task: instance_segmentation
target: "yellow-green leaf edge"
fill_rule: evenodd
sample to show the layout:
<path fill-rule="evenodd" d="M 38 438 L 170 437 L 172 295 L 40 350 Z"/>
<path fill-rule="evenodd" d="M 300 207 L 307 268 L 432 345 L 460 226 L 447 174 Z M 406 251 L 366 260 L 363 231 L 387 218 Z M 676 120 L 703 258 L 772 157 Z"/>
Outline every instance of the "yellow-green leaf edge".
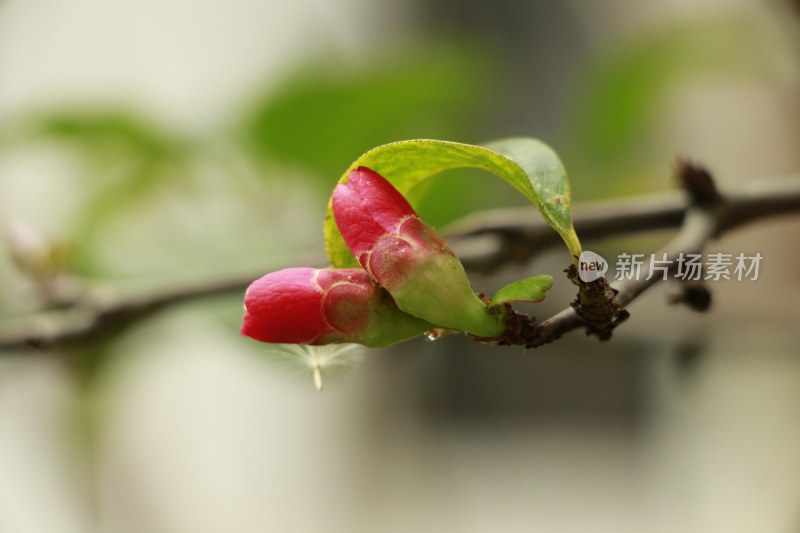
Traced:
<path fill-rule="evenodd" d="M 514 302 L 538 302 L 543 300 L 547 291 L 551 289 L 553 284 L 553 278 L 548 275 L 538 275 L 513 282 L 501 288 L 491 297 L 491 304 L 498 304 Z"/>
<path fill-rule="evenodd" d="M 423 139 L 400 141 L 377 147 L 363 154 L 351 164 L 338 183 L 345 183 L 351 171 L 361 166 L 369 168 L 379 173 L 390 182 L 404 195 L 408 196 L 414 187 L 424 180 L 445 170 L 456 168 L 479 168 L 500 177 L 536 205 L 547 223 L 557 231 L 567 246 L 574 263 L 581 254 L 581 246 L 572 224 L 570 209 L 571 201 L 570 187 L 565 170 L 559 158 L 549 146 L 533 138 L 516 137 L 499 140 L 480 146 L 447 141 Z M 333 267 L 346 267 L 357 266 L 357 262 L 347 247 L 333 217 L 332 208 L 329 200 L 324 226 L 325 245 L 329 259 Z"/>

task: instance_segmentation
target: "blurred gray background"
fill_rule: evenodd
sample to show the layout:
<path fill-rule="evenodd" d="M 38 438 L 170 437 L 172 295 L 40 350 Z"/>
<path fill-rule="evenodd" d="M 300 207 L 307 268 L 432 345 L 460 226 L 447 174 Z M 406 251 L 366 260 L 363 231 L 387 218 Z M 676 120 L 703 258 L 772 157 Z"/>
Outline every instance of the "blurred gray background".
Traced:
<path fill-rule="evenodd" d="M 565 162 L 577 201 L 672 189 L 670 166 L 678 154 L 706 163 L 724 190 L 800 169 L 800 11 L 795 2 L 745 0 L 565 2 L 300 0 L 286 4 L 264 1 L 1 0 L 0 5 L 0 231 L 0 319 L 18 319 L 67 301 L 80 287 L 146 288 L 298 264 L 321 252 L 324 209 L 331 189 L 349 163 L 368 148 L 404 138 L 438 138 L 474 143 L 511 135 L 537 136 L 555 148 Z M 800 336 L 795 308 L 800 294 L 798 216 L 756 224 L 712 243 L 710 250 L 763 255 L 759 280 L 713 282 L 714 306 L 705 316 L 665 304 L 672 287 L 657 287 L 632 305 L 632 318 L 605 344 L 577 332 L 537 351 L 481 346 L 460 337 L 412 341 L 388 350 L 365 350 L 343 376 L 325 376 L 325 391 L 314 390 L 309 372 L 239 334 L 241 293 L 171 308 L 107 339 L 52 352 L 29 349 L 0 352 L 0 529 L 3 533 L 541 531 L 578 532 L 800 532 Z M 490 175 L 450 171 L 437 178 L 419 209 L 425 219 L 440 225 L 478 209 L 522 204 L 523 199 Z M 530 311 L 543 318 L 565 306 L 575 292 L 560 272 L 569 261 L 566 250 L 554 249 L 531 262 L 473 279 L 476 289 L 492 291 L 507 281 L 536 273 L 552 274 L 557 286 Z M 608 257 L 623 251 L 654 251 L 671 236 L 662 232 L 583 245 Z"/>

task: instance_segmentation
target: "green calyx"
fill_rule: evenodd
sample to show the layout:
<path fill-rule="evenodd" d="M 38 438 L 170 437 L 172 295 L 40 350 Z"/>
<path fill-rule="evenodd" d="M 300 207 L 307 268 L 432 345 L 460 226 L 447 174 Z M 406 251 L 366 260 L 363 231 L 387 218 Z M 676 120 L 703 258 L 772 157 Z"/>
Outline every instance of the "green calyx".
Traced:
<path fill-rule="evenodd" d="M 382 290 L 380 299 L 374 302 L 371 312 L 369 326 L 364 329 L 357 342 L 370 347 L 385 347 L 417 336 L 436 327 L 434 325 L 423 318 L 408 313 L 399 308 L 388 293 Z"/>
<path fill-rule="evenodd" d="M 385 347 L 417 336 L 435 327 L 421 318 L 403 312 L 384 289 L 373 284 L 356 286 L 352 284 L 345 283 L 335 285 L 327 291 L 323 304 L 325 319 L 334 330 L 321 343 L 352 342 L 358 343 L 371 347 Z"/>
<path fill-rule="evenodd" d="M 393 277 L 382 269 L 381 259 L 385 258 L 391 266 L 396 265 L 398 258 L 398 241 L 388 242 L 385 251 L 393 250 L 393 255 L 384 255 L 380 248 L 373 252 L 370 263 L 371 270 L 386 288 L 400 309 L 439 327 L 460 330 L 478 337 L 491 338 L 502 335 L 506 327 L 503 307 L 486 305 L 473 291 L 462 264 L 449 250 L 416 254 L 412 244 L 405 242 L 402 247 L 406 253 L 400 253 L 400 257 L 405 256 L 406 266 L 401 277 Z"/>

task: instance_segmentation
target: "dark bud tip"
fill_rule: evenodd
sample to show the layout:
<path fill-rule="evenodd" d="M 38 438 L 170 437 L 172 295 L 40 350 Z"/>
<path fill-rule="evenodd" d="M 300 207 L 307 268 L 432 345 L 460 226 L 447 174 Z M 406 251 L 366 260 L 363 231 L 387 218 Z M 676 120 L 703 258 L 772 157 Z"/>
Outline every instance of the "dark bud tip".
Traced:
<path fill-rule="evenodd" d="M 687 159 L 683 158 L 679 158 L 674 165 L 674 173 L 679 183 L 689 194 L 694 204 L 699 205 L 709 205 L 719 201 L 721 197 L 711 174 L 706 168 Z"/>
<path fill-rule="evenodd" d="M 682 289 L 682 292 L 671 297 L 671 303 L 676 304 L 685 304 L 691 309 L 698 312 L 705 312 L 710 308 L 712 300 L 712 295 L 706 284 L 696 283 L 686 283 Z"/>

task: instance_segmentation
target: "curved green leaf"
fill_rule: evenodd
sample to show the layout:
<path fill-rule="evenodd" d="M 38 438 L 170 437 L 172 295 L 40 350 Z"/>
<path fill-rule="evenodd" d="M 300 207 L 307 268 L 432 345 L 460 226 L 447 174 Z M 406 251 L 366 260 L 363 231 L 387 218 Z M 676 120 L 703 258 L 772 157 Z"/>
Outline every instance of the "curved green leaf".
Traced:
<path fill-rule="evenodd" d="M 485 147 L 438 140 L 413 140 L 396 142 L 377 147 L 360 156 L 347 170 L 338 183 L 344 183 L 351 171 L 360 166 L 365 166 L 377 172 L 387 179 L 404 195 L 426 179 L 447 169 L 469 167 L 483 169 L 499 177 L 516 189 L 536 205 L 546 221 L 558 232 L 566 244 L 574 262 L 581 252 L 581 247 L 572 225 L 570 210 L 571 195 L 566 173 L 559 159 L 553 150 L 539 141 L 531 138 L 510 138 L 490 143 Z M 324 227 L 327 253 L 332 265 L 337 267 L 354 266 L 356 262 L 346 245 L 333 218 L 330 201 Z"/>
<path fill-rule="evenodd" d="M 491 300 L 491 304 L 498 304 L 514 302 L 538 302 L 543 300 L 546 292 L 553 286 L 553 278 L 548 275 L 538 275 L 517 281 L 505 286 L 496 292 Z"/>

